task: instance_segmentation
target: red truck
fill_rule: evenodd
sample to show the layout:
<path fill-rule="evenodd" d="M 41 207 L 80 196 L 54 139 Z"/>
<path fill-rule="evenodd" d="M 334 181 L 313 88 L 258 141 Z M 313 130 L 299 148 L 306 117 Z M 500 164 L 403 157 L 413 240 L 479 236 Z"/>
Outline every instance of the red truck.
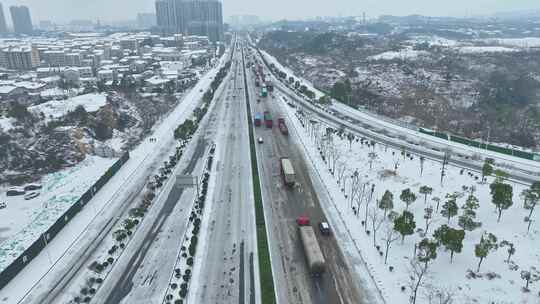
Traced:
<path fill-rule="evenodd" d="M 257 127 L 261 126 L 262 122 L 262 118 L 260 113 L 256 113 L 255 116 L 254 123 L 256 127 Z"/>
<path fill-rule="evenodd" d="M 269 111 L 265 111 L 264 114 L 264 121 L 267 128 L 272 128 L 273 126 L 273 121 L 271 115 Z"/>
<path fill-rule="evenodd" d="M 285 123 L 285 122 L 284 118 L 278 118 L 278 126 L 281 133 L 286 136 L 288 135 L 288 129 Z"/>

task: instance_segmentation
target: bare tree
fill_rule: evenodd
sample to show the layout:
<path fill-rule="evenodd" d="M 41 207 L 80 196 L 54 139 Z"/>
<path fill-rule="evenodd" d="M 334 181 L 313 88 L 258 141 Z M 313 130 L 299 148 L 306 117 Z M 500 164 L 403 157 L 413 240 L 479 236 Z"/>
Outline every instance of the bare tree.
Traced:
<path fill-rule="evenodd" d="M 338 163 L 337 170 L 337 177 L 338 185 L 340 185 L 340 187 L 344 187 L 344 181 L 346 178 L 345 173 L 347 168 L 345 162 L 342 162 L 342 161 Z M 343 181 L 343 186 L 341 186 L 341 185 Z"/>
<path fill-rule="evenodd" d="M 376 246 L 376 234 L 379 229 L 386 218 L 382 216 L 379 213 L 380 209 L 376 206 L 375 206 L 371 208 L 371 213 L 370 211 L 369 217 L 371 221 L 373 233 L 373 245 Z"/>
<path fill-rule="evenodd" d="M 418 289 L 423 285 L 423 280 L 428 272 L 428 268 L 426 263 L 420 261 L 416 258 L 410 259 L 409 270 L 409 278 L 410 276 L 409 286 L 412 293 L 410 297 L 410 303 L 415 304 L 416 302 Z"/>
<path fill-rule="evenodd" d="M 391 221 L 389 221 L 385 226 L 385 234 L 383 238 L 383 240 L 385 243 L 385 265 L 387 262 L 387 260 L 390 247 L 392 243 L 400 238 L 400 237 L 396 230 L 395 230 Z"/>
<path fill-rule="evenodd" d="M 429 304 L 450 304 L 454 303 L 454 301 L 455 291 L 447 288 L 443 288 L 435 286 L 434 286 L 430 284 L 425 286 L 425 293 L 424 291 L 425 296 L 428 301 Z"/>
<path fill-rule="evenodd" d="M 377 154 L 374 152 L 369 152 L 368 154 L 370 169 L 371 171 L 373 163 L 377 158 Z"/>

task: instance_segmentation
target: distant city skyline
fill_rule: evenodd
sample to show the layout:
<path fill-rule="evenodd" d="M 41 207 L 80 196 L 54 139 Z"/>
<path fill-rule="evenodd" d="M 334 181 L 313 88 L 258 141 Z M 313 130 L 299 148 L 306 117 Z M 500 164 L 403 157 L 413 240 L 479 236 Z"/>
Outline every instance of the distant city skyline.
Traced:
<path fill-rule="evenodd" d="M 461 17 L 475 15 L 484 15 L 517 10 L 540 10 L 540 0 L 476 0 L 472 1 L 464 0 L 457 0 L 442 3 L 437 1 L 427 0 L 364 0 L 360 2 L 356 0 L 338 0 L 315 4 L 310 0 L 276 0 L 270 1 L 254 0 L 223 0 L 223 15 L 226 20 L 233 15 L 256 15 L 265 19 L 301 19 L 318 16 L 360 16 L 364 11 L 370 19 L 384 14 L 399 15 L 419 14 L 433 16 L 452 16 Z M 8 27 L 12 27 L 11 17 L 9 13 L 9 7 L 15 5 L 25 5 L 29 7 L 32 21 L 36 24 L 44 20 L 59 23 L 67 23 L 73 19 L 99 20 L 106 22 L 136 20 L 139 13 L 155 13 L 155 0 L 54 0 L 0 0 L 3 6 Z"/>

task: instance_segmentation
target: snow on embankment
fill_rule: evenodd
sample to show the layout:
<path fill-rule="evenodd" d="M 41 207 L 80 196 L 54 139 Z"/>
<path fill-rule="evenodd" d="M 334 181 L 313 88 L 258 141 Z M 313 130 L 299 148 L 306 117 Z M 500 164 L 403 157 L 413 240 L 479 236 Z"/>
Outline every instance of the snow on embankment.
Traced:
<path fill-rule="evenodd" d="M 37 114 L 42 113 L 44 114 L 46 118 L 58 118 L 64 116 L 69 112 L 74 111 L 78 106 L 82 106 L 88 112 L 96 112 L 102 106 L 106 105 L 106 94 L 86 94 L 63 100 L 55 100 L 34 106 L 28 107 L 29 111 Z"/>

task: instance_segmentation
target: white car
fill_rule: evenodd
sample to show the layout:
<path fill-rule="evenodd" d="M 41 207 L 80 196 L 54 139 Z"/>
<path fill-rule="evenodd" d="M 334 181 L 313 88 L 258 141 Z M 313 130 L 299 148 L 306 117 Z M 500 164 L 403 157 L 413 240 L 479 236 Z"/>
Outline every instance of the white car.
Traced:
<path fill-rule="evenodd" d="M 259 144 L 262 144 L 264 142 L 262 137 L 259 137 L 257 141 L 258 141 Z"/>
<path fill-rule="evenodd" d="M 3 209 L 7 207 L 7 204 L 4 202 L 0 202 L 0 209 Z"/>
<path fill-rule="evenodd" d="M 38 192 L 31 192 L 27 194 L 24 197 L 25 200 L 30 200 L 34 198 L 35 198 L 41 194 Z"/>

